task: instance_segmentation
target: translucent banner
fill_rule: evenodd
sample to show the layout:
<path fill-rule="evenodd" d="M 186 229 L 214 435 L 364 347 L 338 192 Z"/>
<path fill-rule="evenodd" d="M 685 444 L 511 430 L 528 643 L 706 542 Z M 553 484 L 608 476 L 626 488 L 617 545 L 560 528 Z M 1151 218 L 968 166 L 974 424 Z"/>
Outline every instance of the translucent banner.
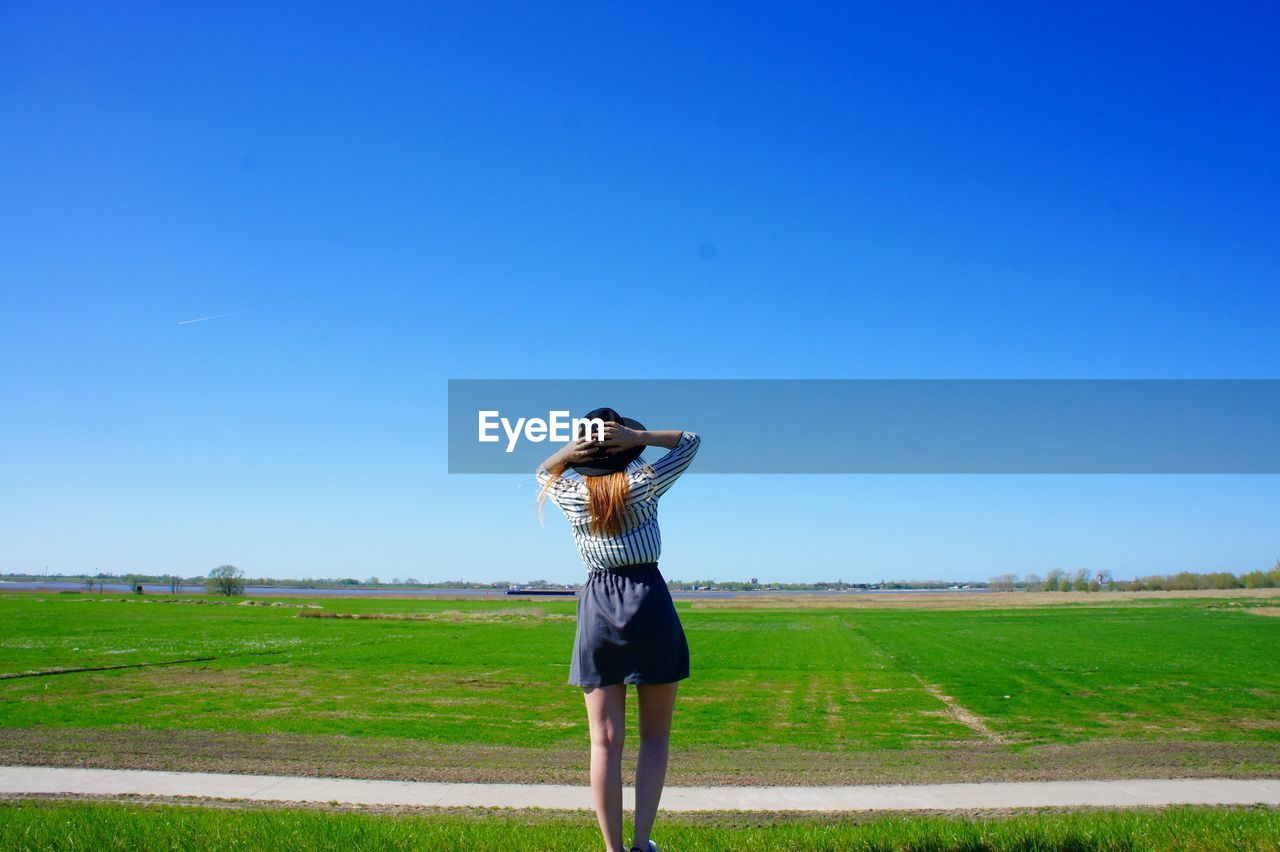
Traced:
<path fill-rule="evenodd" d="M 953 473 L 1280 473 L 1280 380 L 450 380 L 448 392 L 449 473 L 528 474 L 568 436 L 572 420 L 595 408 L 610 407 L 652 429 L 684 429 L 699 433 L 704 441 L 690 473 L 746 474 Z M 664 450 L 651 448 L 645 457 L 658 457 Z"/>

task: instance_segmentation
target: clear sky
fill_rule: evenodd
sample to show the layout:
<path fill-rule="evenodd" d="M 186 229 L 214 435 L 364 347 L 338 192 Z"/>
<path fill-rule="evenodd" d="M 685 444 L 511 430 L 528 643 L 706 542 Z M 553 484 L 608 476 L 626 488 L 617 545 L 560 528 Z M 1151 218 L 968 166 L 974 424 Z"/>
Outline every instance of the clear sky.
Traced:
<path fill-rule="evenodd" d="M 1277 21 L 1240 7 L 1025 4 L 952 6 L 720 4 L 2 4 L 0 18 L 0 571 L 199 573 L 229 561 L 253 576 L 575 581 L 582 576 L 563 518 L 535 519 L 533 477 L 447 475 L 444 437 L 448 378 L 1276 378 L 1280 375 L 1280 188 Z M 1118 578 L 1159 571 L 1267 569 L 1280 555 L 1280 476 L 697 476 L 691 472 L 663 501 L 664 575 L 684 579 L 986 578 L 995 574 L 1110 568 Z"/>

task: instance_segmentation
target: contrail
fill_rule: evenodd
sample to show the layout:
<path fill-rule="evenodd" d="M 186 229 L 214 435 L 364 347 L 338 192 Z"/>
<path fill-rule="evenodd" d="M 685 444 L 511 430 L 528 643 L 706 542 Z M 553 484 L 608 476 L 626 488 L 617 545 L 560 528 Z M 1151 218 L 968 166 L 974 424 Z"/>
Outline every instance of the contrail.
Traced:
<path fill-rule="evenodd" d="M 224 313 L 222 314 L 200 317 L 186 320 L 178 321 L 178 325 L 191 324 L 225 317 L 232 315 L 229 313 Z"/>

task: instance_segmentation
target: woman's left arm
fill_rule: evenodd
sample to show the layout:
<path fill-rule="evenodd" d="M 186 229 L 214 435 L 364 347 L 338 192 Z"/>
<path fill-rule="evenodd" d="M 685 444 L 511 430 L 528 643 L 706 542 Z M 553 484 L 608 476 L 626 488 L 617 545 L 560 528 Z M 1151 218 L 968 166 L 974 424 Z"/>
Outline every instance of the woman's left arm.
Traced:
<path fill-rule="evenodd" d="M 675 449 L 684 433 L 680 430 L 641 431 L 632 429 L 617 423 L 609 422 L 604 425 L 604 447 L 610 452 L 620 452 L 639 446 L 659 446 L 668 449 Z"/>
<path fill-rule="evenodd" d="M 648 431 L 637 431 L 618 424 L 605 423 L 605 446 L 614 448 L 614 452 L 644 445 L 664 446 L 670 450 L 651 465 L 656 497 L 664 494 L 690 465 L 699 448 L 701 439 L 697 434 L 686 430 Z"/>

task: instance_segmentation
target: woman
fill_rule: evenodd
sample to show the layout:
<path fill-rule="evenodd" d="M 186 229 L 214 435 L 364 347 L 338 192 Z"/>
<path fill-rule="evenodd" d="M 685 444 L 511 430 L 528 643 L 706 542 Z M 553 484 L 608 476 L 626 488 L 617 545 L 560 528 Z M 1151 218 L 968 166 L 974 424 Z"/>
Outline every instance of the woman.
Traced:
<path fill-rule="evenodd" d="M 584 689 L 591 739 L 590 775 L 595 809 L 608 852 L 623 852 L 621 763 L 627 684 L 635 684 L 639 709 L 639 741 L 635 787 L 635 837 L 629 852 L 659 852 L 650 836 L 667 769 L 671 722 L 679 680 L 689 677 L 689 652 L 685 636 L 665 581 L 658 569 L 660 541 L 657 513 L 658 501 L 690 464 L 700 444 L 699 436 L 689 431 L 647 431 L 641 424 L 605 407 L 591 412 L 584 418 L 605 420 L 603 435 L 575 438 L 541 464 L 535 474 L 540 484 L 539 507 L 548 495 L 568 517 L 580 557 L 590 573 L 579 594 L 576 633 L 568 683 Z M 640 459 L 645 446 L 660 446 L 670 450 L 650 466 Z"/>

